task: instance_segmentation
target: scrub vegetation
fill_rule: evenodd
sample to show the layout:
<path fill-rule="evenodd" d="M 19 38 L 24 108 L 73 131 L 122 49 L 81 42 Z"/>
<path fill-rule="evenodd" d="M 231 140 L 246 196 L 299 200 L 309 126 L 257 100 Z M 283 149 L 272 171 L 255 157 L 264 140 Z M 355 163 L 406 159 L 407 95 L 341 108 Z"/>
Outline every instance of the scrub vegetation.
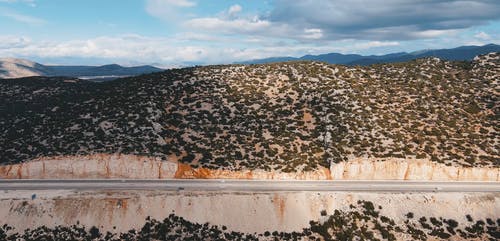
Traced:
<path fill-rule="evenodd" d="M 239 65 L 211 66 L 168 70 L 164 72 L 121 79 L 103 83 L 96 83 L 73 79 L 38 77 L 0 81 L 0 164 L 20 163 L 42 157 L 69 155 L 87 155 L 97 153 L 118 153 L 153 156 L 182 162 L 197 167 L 232 170 L 257 169 L 289 172 L 313 170 L 319 167 L 363 157 L 370 158 L 424 158 L 449 165 L 500 167 L 499 104 L 500 54 L 493 53 L 477 57 L 473 62 L 449 62 L 434 58 L 425 58 L 403 63 L 373 65 L 368 67 L 352 67 L 314 62 L 292 62 L 245 66 Z"/>
<path fill-rule="evenodd" d="M 19 240 L 23 241 L 40 240 L 145 240 L 375 240 L 450 240 L 500 240 L 500 219 L 488 218 L 484 220 L 475 220 L 468 214 L 462 222 L 440 217 L 414 217 L 413 213 L 408 213 L 403 219 L 403 223 L 396 223 L 392 218 L 381 215 L 382 207 L 376 205 L 369 201 L 358 201 L 357 205 L 351 205 L 349 210 L 326 210 L 321 212 L 323 220 L 315 221 L 310 221 L 310 227 L 304 229 L 300 232 L 288 232 L 266 231 L 262 233 L 244 233 L 232 231 L 225 226 L 212 225 L 208 223 L 201 224 L 191 222 L 181 217 L 171 214 L 163 220 L 146 219 L 143 227 L 137 230 L 133 229 L 123 233 L 102 232 L 96 227 L 87 228 L 81 225 L 47 227 L 43 226 L 19 232 L 6 225 L 0 227 L 0 240 Z"/>

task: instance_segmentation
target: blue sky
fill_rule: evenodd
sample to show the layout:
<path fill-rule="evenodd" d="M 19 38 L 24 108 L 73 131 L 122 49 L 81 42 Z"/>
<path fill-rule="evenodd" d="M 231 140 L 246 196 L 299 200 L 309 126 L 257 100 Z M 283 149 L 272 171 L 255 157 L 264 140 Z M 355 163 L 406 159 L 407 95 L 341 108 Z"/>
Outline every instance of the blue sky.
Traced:
<path fill-rule="evenodd" d="M 477 1 L 463 0 L 300 0 L 235 1 L 223 0 L 7 0 L 0 0 L 0 57 L 26 58 L 48 64 L 97 64 L 117 63 L 126 65 L 151 64 L 166 67 L 196 64 L 217 64 L 275 56 L 297 56 L 332 52 L 370 54 L 378 54 L 434 48 L 449 48 L 464 45 L 481 45 L 489 43 L 500 43 L 500 1 L 492 0 Z"/>

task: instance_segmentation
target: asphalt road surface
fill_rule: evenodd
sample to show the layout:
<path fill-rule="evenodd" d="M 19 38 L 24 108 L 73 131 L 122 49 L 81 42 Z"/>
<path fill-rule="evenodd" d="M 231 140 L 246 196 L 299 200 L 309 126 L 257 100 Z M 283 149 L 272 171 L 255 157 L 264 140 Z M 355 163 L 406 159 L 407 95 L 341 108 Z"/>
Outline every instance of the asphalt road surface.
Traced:
<path fill-rule="evenodd" d="M 110 179 L 86 180 L 37 180 L 5 180 L 0 180 L 0 190 L 88 190 L 155 190 L 178 191 L 239 191 L 244 192 L 277 191 L 334 191 L 357 192 L 500 192 L 500 182 L 461 182 L 417 181 L 304 181 L 288 180 L 284 181 L 266 180 L 182 180 L 175 179 L 157 180 L 133 180 L 129 179 L 125 180 Z"/>

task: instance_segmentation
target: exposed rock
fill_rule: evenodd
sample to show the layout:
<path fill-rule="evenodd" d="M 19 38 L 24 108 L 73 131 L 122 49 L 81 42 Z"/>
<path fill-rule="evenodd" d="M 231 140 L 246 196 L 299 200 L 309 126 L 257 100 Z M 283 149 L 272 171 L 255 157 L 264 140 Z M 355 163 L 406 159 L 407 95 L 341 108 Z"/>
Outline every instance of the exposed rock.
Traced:
<path fill-rule="evenodd" d="M 48 158 L 41 158 L 28 162 L 18 164 L 6 165 L 0 166 L 0 178 L 11 179 L 95 179 L 108 178 L 153 179 L 167 179 L 171 178 L 188 179 L 198 178 L 203 179 L 277 179 L 284 180 L 288 179 L 309 180 L 323 180 L 330 179 L 330 174 L 329 169 L 323 168 L 315 171 L 307 172 L 286 173 L 282 172 L 271 172 L 260 170 L 232 171 L 226 170 L 215 170 L 204 168 L 193 168 L 188 165 L 177 162 L 179 158 L 175 156 L 169 157 L 167 161 L 163 161 L 158 158 L 154 158 L 145 156 L 125 155 L 121 154 L 112 155 L 104 154 L 97 154 L 86 156 L 64 156 Z"/>
<path fill-rule="evenodd" d="M 423 159 L 382 159 L 372 158 L 351 160 L 347 162 L 333 163 L 330 169 L 322 167 L 312 171 L 299 171 L 290 173 L 277 171 L 253 170 L 236 170 L 212 169 L 200 167 L 194 168 L 189 165 L 178 162 L 179 156 L 170 156 L 167 161 L 163 161 L 159 158 L 141 156 L 117 154 L 113 155 L 103 154 L 96 154 L 87 156 L 65 156 L 50 158 L 42 158 L 24 163 L 0 166 L 0 178 L 13 179 L 70 179 L 115 178 L 148 179 L 167 179 L 171 178 L 186 179 L 254 179 L 289 180 L 415 180 L 456 181 L 500 181 L 500 168 L 492 167 L 474 167 L 448 166 Z"/>
<path fill-rule="evenodd" d="M 332 180 L 422 180 L 445 181 L 500 181 L 500 168 L 494 167 L 473 167 L 449 166 L 439 163 L 435 163 L 425 159 L 412 159 L 392 158 L 388 159 L 366 158 L 360 158 L 334 164 L 330 167 Z"/>
<path fill-rule="evenodd" d="M 0 166 L 0 178 L 29 179 L 76 179 L 109 178 L 151 179 L 156 179 L 173 178 L 177 168 L 177 163 L 168 161 L 161 161 L 151 157 L 128 155 L 119 155 L 96 154 L 88 156 L 64 156 L 49 158 L 42 158 L 24 163 Z"/>
<path fill-rule="evenodd" d="M 176 173 L 175 178 L 190 179 L 262 179 L 285 180 L 327 180 L 331 179 L 330 170 L 326 168 L 321 167 L 313 171 L 303 171 L 288 173 L 277 171 L 251 170 L 229 171 L 231 170 L 219 170 L 204 168 L 192 168 L 191 166 L 184 164 L 179 164 L 179 168 Z"/>

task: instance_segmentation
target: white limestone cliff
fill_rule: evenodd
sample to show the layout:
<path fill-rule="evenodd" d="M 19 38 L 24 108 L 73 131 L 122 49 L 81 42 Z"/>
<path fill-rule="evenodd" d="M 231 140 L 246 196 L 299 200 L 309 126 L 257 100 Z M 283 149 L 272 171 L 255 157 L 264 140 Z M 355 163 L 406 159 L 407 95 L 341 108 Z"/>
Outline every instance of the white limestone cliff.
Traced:
<path fill-rule="evenodd" d="M 0 166 L 0 178 L 9 179 L 81 179 L 102 178 L 159 179 L 177 178 L 182 179 L 259 179 L 282 180 L 420 180 L 447 181 L 500 181 L 500 167 L 471 167 L 449 166 L 424 159 L 413 159 L 391 158 L 386 159 L 366 158 L 359 158 L 331 165 L 330 169 L 321 167 L 313 171 L 305 172 L 301 171 L 288 173 L 275 171 L 251 170 L 232 171 L 220 169 L 216 170 L 204 168 L 193 168 L 187 164 L 178 163 L 176 158 L 170 158 L 166 161 L 152 157 L 116 154 L 96 154 L 84 156 L 66 156 L 42 158 L 27 162 L 18 164 Z"/>
<path fill-rule="evenodd" d="M 432 162 L 426 159 L 414 159 L 392 158 L 383 159 L 371 158 L 359 158 L 336 164 L 332 164 L 330 168 L 331 174 L 333 180 L 421 180 L 444 181 L 499 181 L 500 168 L 496 167 L 469 167 L 449 166 L 440 163 Z"/>

